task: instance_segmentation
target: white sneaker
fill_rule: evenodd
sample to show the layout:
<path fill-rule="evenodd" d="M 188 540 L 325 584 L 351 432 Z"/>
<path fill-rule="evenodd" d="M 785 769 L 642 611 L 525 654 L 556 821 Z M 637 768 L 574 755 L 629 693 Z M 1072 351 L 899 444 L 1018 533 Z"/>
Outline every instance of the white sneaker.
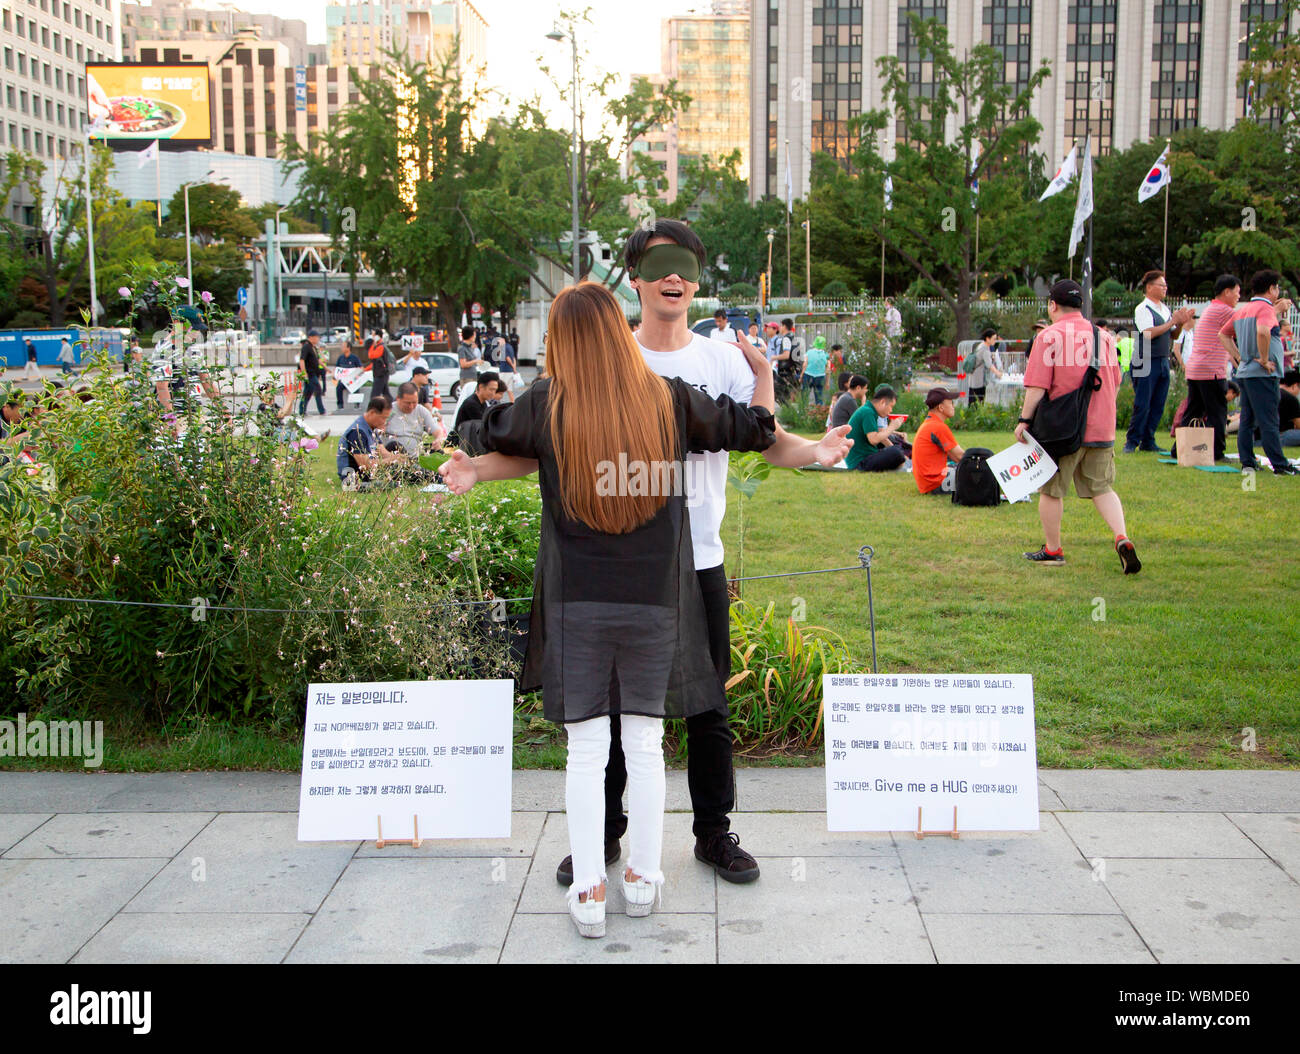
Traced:
<path fill-rule="evenodd" d="M 569 912 L 580 935 L 586 938 L 601 938 L 605 936 L 605 901 L 597 901 L 591 896 L 584 902 L 578 900 L 578 891 L 571 886 L 567 895 Z"/>
<path fill-rule="evenodd" d="M 627 916 L 637 918 L 649 916 L 656 901 L 661 897 L 662 884 L 650 882 L 641 877 L 634 882 L 629 882 L 625 876 L 622 882 Z"/>

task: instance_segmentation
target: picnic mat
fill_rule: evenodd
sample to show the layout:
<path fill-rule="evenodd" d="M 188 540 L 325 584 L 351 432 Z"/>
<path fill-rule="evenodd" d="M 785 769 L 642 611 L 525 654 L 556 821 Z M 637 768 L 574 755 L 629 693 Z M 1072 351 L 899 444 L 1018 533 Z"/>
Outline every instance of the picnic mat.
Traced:
<path fill-rule="evenodd" d="M 1213 466 L 1193 466 L 1199 470 L 1207 472 L 1240 474 L 1241 469 L 1227 465 L 1215 465 Z M 1177 460 L 1172 458 L 1158 458 L 1158 462 L 1163 464 L 1178 465 Z"/>

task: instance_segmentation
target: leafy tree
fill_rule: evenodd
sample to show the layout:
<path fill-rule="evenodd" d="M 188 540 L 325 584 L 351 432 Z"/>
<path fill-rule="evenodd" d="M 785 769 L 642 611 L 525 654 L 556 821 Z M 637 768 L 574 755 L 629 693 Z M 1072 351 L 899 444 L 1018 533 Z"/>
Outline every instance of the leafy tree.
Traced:
<path fill-rule="evenodd" d="M 189 228 L 191 236 L 201 246 L 215 242 L 248 240 L 257 236 L 261 230 L 237 190 L 217 183 L 197 184 L 189 188 Z M 162 233 L 169 237 L 185 237 L 185 191 L 182 187 L 177 189 L 170 201 L 168 215 L 162 226 Z"/>
<path fill-rule="evenodd" d="M 1296 12 L 1300 10 L 1300 0 L 1282 0 L 1276 18 L 1257 23 L 1252 30 L 1248 45 L 1248 59 L 1239 67 L 1238 84 L 1242 86 L 1254 84 L 1256 93 L 1253 114 L 1264 117 L 1277 124 L 1292 141 L 1293 147 L 1300 127 L 1300 39 L 1289 33 L 1288 29 Z"/>
<path fill-rule="evenodd" d="M 60 163 L 56 170 L 52 197 L 47 199 L 42 183 L 47 169 L 46 163 L 18 149 L 9 153 L 0 187 L 0 211 L 18 186 L 26 186 L 37 222 L 25 235 L 38 247 L 27 273 L 44 287 L 51 325 L 63 326 L 73 309 L 89 304 L 89 257 L 86 238 L 84 161 Z M 91 154 L 90 182 L 94 213 L 94 234 L 97 270 L 109 274 L 124 253 L 129 257 L 139 253 L 149 240 L 144 228 L 153 229 L 152 211 L 149 206 L 130 207 L 122 196 L 108 185 L 108 174 L 113 164 L 110 147 L 97 143 Z M 0 220 L 12 234 L 16 225 Z M 101 288 L 100 303 L 109 303 Z"/>
<path fill-rule="evenodd" d="M 1029 112 L 1031 99 L 1051 71 L 1045 62 L 1018 92 L 1003 82 L 1003 58 L 989 46 L 977 45 L 964 60 L 956 58 L 943 25 L 909 15 L 921 60 L 933 64 L 934 93 L 923 98 L 913 94 L 904 65 L 894 55 L 878 59 L 890 108 L 868 112 L 856 121 L 861 140 L 852 160 L 859 171 L 873 176 L 875 192 L 866 196 L 863 212 L 880 229 L 888 247 L 925 279 L 954 312 L 958 341 L 970 336 L 971 301 L 988 291 L 1009 272 L 1038 257 L 1044 236 L 1032 181 L 1041 180 L 1042 158 L 1030 152 L 1042 128 Z M 892 111 L 898 122 L 899 139 L 893 161 L 885 161 L 876 139 L 886 128 Z M 883 179 L 891 175 L 893 208 L 884 222 Z M 982 227 L 976 252 L 976 201 Z M 949 122 L 955 123 L 956 137 L 947 137 Z"/>

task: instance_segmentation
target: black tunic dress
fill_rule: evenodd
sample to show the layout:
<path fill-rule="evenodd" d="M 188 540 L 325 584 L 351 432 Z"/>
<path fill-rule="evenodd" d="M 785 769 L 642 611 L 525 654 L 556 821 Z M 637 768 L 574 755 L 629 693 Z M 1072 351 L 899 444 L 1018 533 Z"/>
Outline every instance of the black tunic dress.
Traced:
<path fill-rule="evenodd" d="M 683 717 L 726 708 L 725 696 L 709 654 L 705 614 L 693 556 L 684 482 L 651 520 L 625 535 L 604 534 L 564 515 L 548 414 L 550 380 L 543 378 L 514 402 L 489 408 L 483 423 L 482 446 L 488 451 L 538 460 L 543 512 L 522 689 L 542 688 L 545 717 L 557 723 L 575 722 L 609 714 L 611 677 L 616 677 L 619 689 L 617 712 L 654 717 Z M 724 395 L 715 401 L 677 378 L 667 381 L 672 391 L 681 452 L 764 450 L 775 441 L 775 424 L 767 410 L 740 405 Z"/>

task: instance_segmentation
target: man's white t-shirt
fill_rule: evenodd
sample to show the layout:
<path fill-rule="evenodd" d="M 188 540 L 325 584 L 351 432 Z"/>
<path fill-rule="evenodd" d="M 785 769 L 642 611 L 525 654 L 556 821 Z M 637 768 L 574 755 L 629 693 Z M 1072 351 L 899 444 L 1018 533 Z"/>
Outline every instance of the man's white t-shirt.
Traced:
<path fill-rule="evenodd" d="M 715 327 L 710 334 L 710 339 L 727 343 L 737 342 L 740 332 L 732 327 L 718 328 Z"/>
<path fill-rule="evenodd" d="M 684 348 L 670 352 L 650 351 L 638 343 L 646 362 L 655 373 L 667 378 L 677 377 L 714 399 L 723 394 L 746 406 L 753 398 L 755 383 L 754 374 L 740 350 L 732 345 L 694 334 Z M 688 454 L 686 478 L 695 568 L 701 570 L 720 566 L 724 560 L 724 550 L 719 530 L 726 510 L 727 451 Z"/>

